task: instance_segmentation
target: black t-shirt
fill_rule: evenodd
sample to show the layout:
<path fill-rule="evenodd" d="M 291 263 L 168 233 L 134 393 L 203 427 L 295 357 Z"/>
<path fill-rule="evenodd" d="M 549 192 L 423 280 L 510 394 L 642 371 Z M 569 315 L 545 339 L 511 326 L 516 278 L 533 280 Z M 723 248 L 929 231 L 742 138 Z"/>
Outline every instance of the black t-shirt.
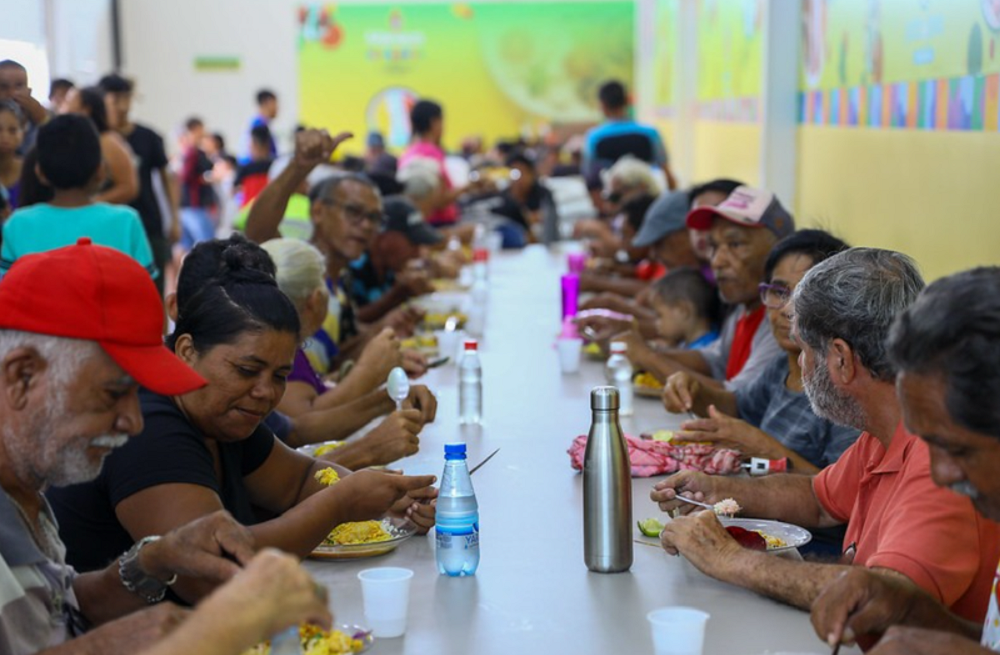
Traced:
<path fill-rule="evenodd" d="M 540 210 L 546 200 L 551 201 L 551 192 L 542 185 L 536 183 L 530 190 L 526 199 L 523 204 L 516 200 L 506 190 L 500 197 L 498 203 L 490 207 L 491 213 L 509 218 L 519 224 L 526 229 L 531 229 L 524 210 L 533 212 Z"/>
<path fill-rule="evenodd" d="M 152 178 L 153 171 L 164 168 L 168 163 L 162 138 L 154 131 L 142 125 L 136 124 L 133 130 L 126 138 L 137 160 L 136 164 L 139 184 L 139 194 L 130 204 L 139 214 L 146 232 L 148 236 L 163 236 L 162 215 L 154 190 Z"/>
<path fill-rule="evenodd" d="M 209 488 L 219 496 L 224 507 L 243 525 L 257 523 L 243 478 L 258 469 L 268 457 L 275 443 L 275 436 L 262 424 L 247 440 L 231 443 L 218 442 L 222 475 L 221 485 L 215 473 L 213 459 L 203 437 L 189 422 L 171 398 L 141 390 L 140 397 L 144 426 L 143 432 L 109 455 L 98 478 L 87 483 L 48 490 L 47 495 L 58 520 L 60 535 L 67 548 L 67 562 L 81 572 L 102 569 L 129 548 L 135 541 L 118 521 L 114 511 L 118 503 L 134 494 L 154 486 L 175 483 L 195 484 Z"/>

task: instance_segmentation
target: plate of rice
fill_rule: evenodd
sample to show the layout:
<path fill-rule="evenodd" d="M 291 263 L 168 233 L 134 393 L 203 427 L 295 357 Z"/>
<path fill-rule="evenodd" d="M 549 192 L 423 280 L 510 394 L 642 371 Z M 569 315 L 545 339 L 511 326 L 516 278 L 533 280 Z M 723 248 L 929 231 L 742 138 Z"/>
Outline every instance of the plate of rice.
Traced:
<path fill-rule="evenodd" d="M 370 649 L 374 641 L 371 631 L 355 625 L 343 625 L 327 631 L 315 626 L 303 623 L 299 628 L 299 633 L 303 655 L 345 655 L 365 652 Z M 246 651 L 242 655 L 270 655 L 271 649 L 269 642 L 262 642 L 253 648 Z"/>
<path fill-rule="evenodd" d="M 416 530 L 415 526 L 407 519 L 390 517 L 377 520 L 346 523 L 336 526 L 323 542 L 313 550 L 310 556 L 319 559 L 343 560 L 372 557 L 386 554 L 394 550 L 403 542 L 412 537 Z"/>

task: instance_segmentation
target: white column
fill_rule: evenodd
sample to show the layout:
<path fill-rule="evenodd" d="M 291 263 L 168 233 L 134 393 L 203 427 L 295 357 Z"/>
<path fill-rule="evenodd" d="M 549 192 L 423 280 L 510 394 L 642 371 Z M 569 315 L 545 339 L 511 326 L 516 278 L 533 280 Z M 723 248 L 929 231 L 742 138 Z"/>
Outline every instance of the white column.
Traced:
<path fill-rule="evenodd" d="M 761 111 L 761 151 L 760 174 L 761 185 L 775 192 L 787 209 L 795 206 L 797 156 L 796 137 L 798 126 L 798 84 L 801 32 L 801 0 L 767 0 L 764 5 Z"/>

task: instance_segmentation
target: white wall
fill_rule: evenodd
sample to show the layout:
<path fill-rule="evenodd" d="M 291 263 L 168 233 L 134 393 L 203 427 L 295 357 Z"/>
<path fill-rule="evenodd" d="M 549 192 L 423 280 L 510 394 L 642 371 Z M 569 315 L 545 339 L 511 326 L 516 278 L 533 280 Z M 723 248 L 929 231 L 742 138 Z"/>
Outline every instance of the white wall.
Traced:
<path fill-rule="evenodd" d="M 255 93 L 261 87 L 272 88 L 279 95 L 279 116 L 273 128 L 280 143 L 287 144 L 294 129 L 297 112 L 297 77 L 295 0 L 125 0 L 120 3 L 123 40 L 123 72 L 137 81 L 135 117 L 166 134 L 172 134 L 191 115 L 201 116 L 209 130 L 222 132 L 231 151 L 236 152 L 241 138 L 256 110 Z M 199 56 L 232 56 L 240 58 L 240 70 L 211 72 L 195 70 L 194 60 Z"/>

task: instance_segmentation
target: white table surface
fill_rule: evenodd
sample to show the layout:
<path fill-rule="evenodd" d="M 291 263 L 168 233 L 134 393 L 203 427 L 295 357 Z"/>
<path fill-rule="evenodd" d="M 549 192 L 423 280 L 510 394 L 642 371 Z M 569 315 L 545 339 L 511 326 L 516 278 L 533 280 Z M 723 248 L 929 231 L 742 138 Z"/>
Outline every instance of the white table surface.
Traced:
<path fill-rule="evenodd" d="M 807 614 L 705 576 L 680 557 L 671 557 L 660 549 L 634 544 L 634 564 L 627 574 L 591 574 L 583 562 L 582 475 L 572 469 L 566 451 L 575 436 L 586 433 L 590 423 L 589 390 L 603 382 L 603 363 L 584 360 L 579 374 L 562 376 L 552 344 L 560 323 L 559 275 L 565 271 L 565 254 L 533 246 L 520 253 L 499 255 L 491 264 L 490 303 L 482 349 L 485 427 L 464 430 L 458 425 L 457 370 L 452 364 L 430 372 L 425 380 L 440 400 L 437 421 L 422 432 L 420 453 L 400 463 L 409 474 L 442 473 L 444 442 L 466 440 L 471 466 L 500 446 L 500 452 L 473 477 L 480 509 L 481 563 L 474 578 L 440 577 L 435 567 L 433 533 L 404 542 L 394 553 L 371 559 L 350 561 L 307 561 L 307 567 L 329 590 L 336 623 L 364 624 L 358 571 L 372 566 L 402 566 L 414 570 L 406 636 L 377 641 L 372 653 L 595 654 L 653 653 L 646 613 L 664 605 L 688 605 L 710 613 L 704 655 L 757 655 L 768 652 L 829 653 L 829 649 L 815 636 Z M 637 397 L 635 416 L 621 420 L 626 434 L 676 426 L 681 418 L 668 415 L 657 400 Z M 655 479 L 633 479 L 633 516 L 635 520 L 661 514 L 648 496 Z"/>

